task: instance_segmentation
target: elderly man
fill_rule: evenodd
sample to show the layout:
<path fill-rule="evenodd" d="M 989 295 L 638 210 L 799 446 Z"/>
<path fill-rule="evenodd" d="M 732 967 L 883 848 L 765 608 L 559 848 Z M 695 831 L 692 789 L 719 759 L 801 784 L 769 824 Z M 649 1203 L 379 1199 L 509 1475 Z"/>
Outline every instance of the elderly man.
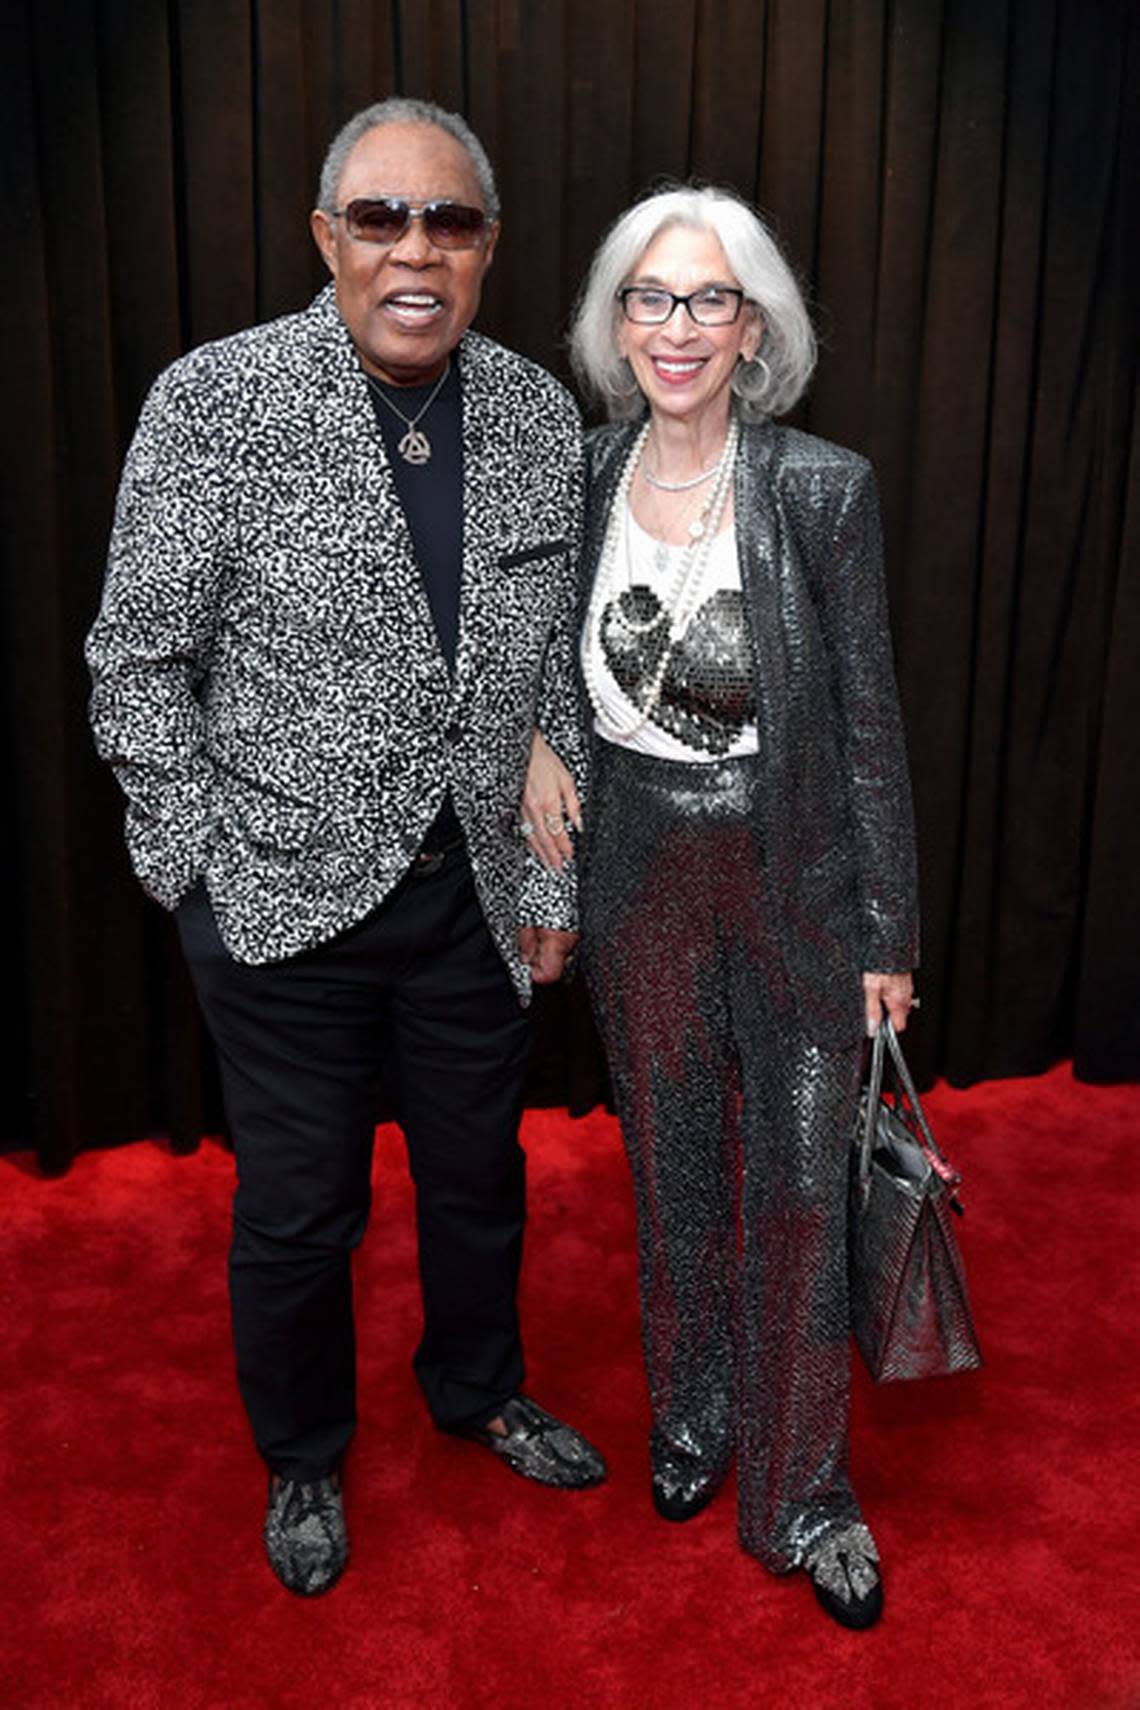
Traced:
<path fill-rule="evenodd" d="M 311 1595 L 332 1586 L 348 1558 L 339 1469 L 356 1421 L 351 1256 L 368 1220 L 372 1136 L 381 1082 L 405 1133 L 416 1191 L 424 1325 L 414 1364 L 435 1424 L 491 1449 L 520 1475 L 567 1489 L 591 1486 L 606 1475 L 598 1452 L 526 1397 L 515 1299 L 524 1223 L 524 1161 L 517 1139 L 531 982 L 557 979 L 575 940 L 572 879 L 544 872 L 520 840 L 517 805 L 535 727 L 564 755 L 581 757 L 570 627 L 573 548 L 580 508 L 580 423 L 572 400 L 544 370 L 469 330 L 500 231 L 493 171 L 464 121 L 425 103 L 393 98 L 354 117 L 330 146 L 311 226 L 333 281 L 307 310 L 194 351 L 161 375 L 144 408 L 123 475 L 102 608 L 88 643 L 95 738 L 127 793 L 127 842 L 141 883 L 176 916 L 200 1001 L 219 1053 L 238 1174 L 229 1278 L 240 1390 L 271 1479 L 264 1537 L 272 1568 L 290 1590 Z"/>

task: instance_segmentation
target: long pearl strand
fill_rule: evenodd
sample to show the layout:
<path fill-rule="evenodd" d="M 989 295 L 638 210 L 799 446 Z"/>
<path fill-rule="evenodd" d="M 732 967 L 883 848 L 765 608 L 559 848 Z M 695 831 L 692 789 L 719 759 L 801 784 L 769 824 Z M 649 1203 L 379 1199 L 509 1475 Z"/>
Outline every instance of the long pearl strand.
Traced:
<path fill-rule="evenodd" d="M 662 604 L 669 618 L 668 639 L 655 670 L 643 704 L 636 703 L 619 684 L 620 691 L 636 713 L 633 723 L 614 728 L 619 740 L 628 740 L 646 725 L 657 706 L 670 658 L 695 614 L 704 579 L 704 571 L 731 492 L 739 434 L 738 424 L 733 416 L 716 470 L 716 480 L 701 533 L 681 550 L 677 575 Z M 648 422 L 633 446 L 612 503 L 598 571 L 587 617 L 589 641 L 584 651 L 584 674 L 595 709 L 600 707 L 597 656 L 601 649 L 601 622 L 607 604 L 621 593 L 617 565 L 632 482 L 651 427 Z"/>

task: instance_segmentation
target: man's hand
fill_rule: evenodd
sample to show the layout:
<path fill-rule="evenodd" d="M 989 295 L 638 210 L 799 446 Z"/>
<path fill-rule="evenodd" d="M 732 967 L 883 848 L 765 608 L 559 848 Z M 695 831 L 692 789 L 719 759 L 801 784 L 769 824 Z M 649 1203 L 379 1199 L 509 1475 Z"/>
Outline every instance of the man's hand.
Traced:
<path fill-rule="evenodd" d="M 915 1006 L 913 995 L 913 977 L 911 973 L 888 973 L 864 972 L 862 978 L 866 1010 L 867 1034 L 872 1037 L 878 1030 L 883 1009 L 887 1009 L 896 1032 L 901 1033 L 906 1027 L 911 1008 Z"/>
<path fill-rule="evenodd" d="M 554 983 L 562 977 L 567 960 L 577 946 L 579 933 L 532 926 L 518 928 L 518 944 L 520 959 L 530 968 L 532 980 L 537 984 Z"/>

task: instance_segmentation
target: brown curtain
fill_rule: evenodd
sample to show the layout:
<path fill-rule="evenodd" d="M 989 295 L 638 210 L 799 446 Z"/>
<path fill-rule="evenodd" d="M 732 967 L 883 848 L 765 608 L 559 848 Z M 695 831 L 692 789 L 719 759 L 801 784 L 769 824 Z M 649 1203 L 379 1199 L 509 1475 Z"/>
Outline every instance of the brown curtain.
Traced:
<path fill-rule="evenodd" d="M 1137 13 L 1126 0 L 336 0 L 11 0 L 0 21 L 7 249 L 3 355 L 4 698 L 12 1056 L 4 1143 L 36 1146 L 46 1168 L 62 1168 L 79 1147 L 164 1131 L 186 1146 L 218 1116 L 210 1068 L 168 920 L 137 893 L 121 849 L 118 791 L 94 760 L 86 732 L 81 642 L 96 605 L 117 470 L 144 392 L 159 368 L 189 346 L 304 304 L 322 280 L 305 225 L 322 152 L 336 125 L 367 101 L 400 90 L 464 110 L 499 166 L 506 222 L 481 325 L 561 372 L 561 342 L 572 297 L 604 224 L 663 173 L 731 182 L 767 211 L 806 282 L 822 337 L 821 367 L 804 425 L 871 454 L 879 472 L 887 528 L 895 635 L 919 810 L 924 916 L 921 1024 L 912 1036 L 919 1069 L 957 1080 L 1036 1071 L 1066 1053 L 1089 1080 L 1140 1076 L 1140 602 L 1135 412 Z M 588 1103 L 603 1082 L 581 995 L 544 1005 L 534 1095 Z"/>

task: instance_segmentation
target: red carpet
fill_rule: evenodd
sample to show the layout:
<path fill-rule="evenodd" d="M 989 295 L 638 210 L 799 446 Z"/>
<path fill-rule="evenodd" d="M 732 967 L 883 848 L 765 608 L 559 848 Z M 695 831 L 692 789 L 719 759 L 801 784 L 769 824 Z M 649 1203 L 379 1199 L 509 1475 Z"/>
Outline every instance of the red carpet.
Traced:
<path fill-rule="evenodd" d="M 538 1112 L 527 1120 L 533 1207 L 525 1295 L 532 1391 L 590 1431 L 611 1458 L 608 1486 L 569 1496 L 524 1485 L 484 1455 L 427 1427 L 408 1366 L 417 1321 L 409 1195 L 393 1130 L 380 1133 L 377 1208 L 358 1274 L 362 1424 L 346 1479 L 354 1559 L 339 1589 L 310 1604 L 279 1591 L 259 1553 L 263 1489 L 230 1376 L 223 1281 L 231 1160 L 214 1144 L 183 1160 L 149 1143 L 82 1156 L 65 1180 L 41 1181 L 25 1158 L 0 1158 L 0 1270 L 4 1307 L 0 1706 L 13 1710 L 659 1710 L 788 1706 L 795 1710 L 1012 1710 L 1136 1710 L 1140 1705 L 1137 1202 L 1140 1179 L 1140 1088 L 1081 1088 L 1060 1068 L 1041 1078 L 931 1094 L 936 1129 L 967 1177 L 966 1256 L 989 1365 L 982 1374 L 875 1392 L 858 1382 L 854 1474 L 887 1564 L 888 1614 L 872 1634 L 847 1635 L 824 1620 L 802 1575 L 776 1581 L 736 1550 L 732 1492 L 684 1528 L 658 1522 L 649 1506 L 629 1193 L 614 1123 Z"/>

